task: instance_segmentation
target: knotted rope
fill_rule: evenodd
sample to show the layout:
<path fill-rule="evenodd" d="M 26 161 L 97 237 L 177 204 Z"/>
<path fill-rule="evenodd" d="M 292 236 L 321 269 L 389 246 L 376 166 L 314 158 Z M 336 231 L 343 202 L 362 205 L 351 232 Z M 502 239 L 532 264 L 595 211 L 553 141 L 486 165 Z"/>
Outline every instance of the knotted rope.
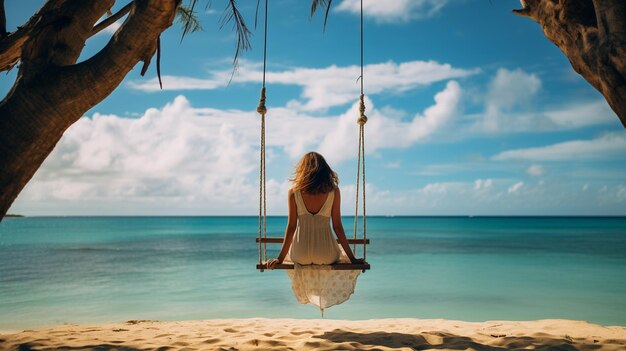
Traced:
<path fill-rule="evenodd" d="M 367 236 L 366 225 L 366 193 L 365 189 L 366 185 L 365 166 L 365 138 L 364 127 L 368 119 L 365 112 L 364 78 L 363 70 L 364 72 L 363 35 L 364 31 L 363 20 L 363 0 L 361 0 L 360 27 L 360 85 L 359 112 L 359 116 L 357 120 L 359 127 L 358 155 L 357 168 L 355 212 L 354 223 L 354 239 L 357 240 L 359 201 L 359 194 L 360 184 L 362 187 L 362 195 L 363 199 L 362 203 L 363 207 L 363 257 L 366 261 Z M 356 240 L 353 246 L 355 254 L 356 256 Z M 362 185 L 359 183 L 362 179 Z"/>
<path fill-rule="evenodd" d="M 358 147 L 357 168 L 356 188 L 355 197 L 356 197 L 355 204 L 354 231 L 354 239 L 357 240 L 358 222 L 359 200 L 359 193 L 361 186 L 361 179 L 362 181 L 362 195 L 363 199 L 362 203 L 363 207 L 363 238 L 364 242 L 363 247 L 363 256 L 366 260 L 366 242 L 367 238 L 366 227 L 366 193 L 365 188 L 366 184 L 365 167 L 365 137 L 364 128 L 368 119 L 365 113 L 364 95 L 360 94 L 360 104 L 359 108 L 360 114 L 357 120 L 359 127 Z M 354 244 L 354 251 L 356 255 L 356 241 Z"/>
<path fill-rule="evenodd" d="M 263 64 L 263 79 L 259 103 L 256 110 L 261 115 L 260 150 L 259 187 L 259 226 L 258 230 L 259 244 L 259 263 L 260 265 L 267 260 L 267 240 L 263 240 L 263 245 L 261 238 L 267 239 L 267 226 L 266 175 L 266 161 L 265 154 L 266 144 L 265 146 L 266 116 L 267 111 L 266 102 L 266 79 L 267 45 L 267 29 L 268 1 L 266 0 L 265 5 L 264 43 Z"/>

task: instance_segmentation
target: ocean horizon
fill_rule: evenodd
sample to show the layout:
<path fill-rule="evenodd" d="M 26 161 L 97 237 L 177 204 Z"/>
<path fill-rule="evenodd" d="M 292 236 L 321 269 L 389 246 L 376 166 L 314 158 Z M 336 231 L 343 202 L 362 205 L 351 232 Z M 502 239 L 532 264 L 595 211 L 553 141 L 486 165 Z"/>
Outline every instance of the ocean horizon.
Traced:
<path fill-rule="evenodd" d="M 255 268 L 258 258 L 258 216 L 38 216 L 4 219 L 0 224 L 0 330 L 14 330 L 66 323 L 102 323 L 137 319 L 176 320 L 263 317 L 272 318 L 320 318 L 320 312 L 311 305 L 300 305 L 292 294 L 289 279 L 284 271 L 258 272 Z M 626 217 L 616 216 L 368 216 L 368 240 L 367 259 L 373 268 L 359 277 L 354 295 L 345 303 L 326 310 L 323 317 L 332 319 L 417 318 L 437 318 L 473 321 L 498 320 L 530 320 L 556 318 L 583 320 L 604 325 L 626 325 Z M 283 236 L 286 216 L 268 216 L 268 236 Z M 352 236 L 353 217 L 345 216 L 343 221 L 348 238 Z M 268 245 L 269 258 L 276 255 L 281 245 Z"/>

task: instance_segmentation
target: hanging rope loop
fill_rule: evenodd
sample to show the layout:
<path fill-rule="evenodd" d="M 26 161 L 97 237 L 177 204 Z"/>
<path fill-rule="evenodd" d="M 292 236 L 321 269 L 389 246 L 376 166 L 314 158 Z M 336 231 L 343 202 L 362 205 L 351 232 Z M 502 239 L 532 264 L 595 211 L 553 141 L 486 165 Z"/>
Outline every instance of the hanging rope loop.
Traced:
<path fill-rule="evenodd" d="M 259 228 L 258 232 L 259 244 L 259 263 L 260 265 L 267 261 L 267 242 L 260 239 L 267 239 L 267 210 L 266 177 L 266 138 L 266 115 L 267 111 L 266 104 L 266 75 L 267 53 L 267 36 L 268 0 L 265 0 L 264 35 L 263 62 L 263 79 L 259 103 L 256 110 L 261 115 L 260 146 L 259 188 Z"/>
<path fill-rule="evenodd" d="M 258 113 L 262 115 L 266 115 L 267 111 L 266 104 L 266 88 L 264 87 L 262 87 L 261 92 L 259 103 L 256 110 Z"/>
<path fill-rule="evenodd" d="M 265 118 L 265 113 L 261 113 L 260 159 L 259 182 L 259 265 L 268 260 L 267 259 L 267 243 L 265 242 L 261 246 L 261 238 L 267 238 L 267 215 L 266 172 L 266 166 L 265 149 L 266 151 L 265 136 L 266 127 Z"/>
<path fill-rule="evenodd" d="M 354 229 L 354 238 L 357 239 L 359 210 L 359 192 L 362 188 L 362 209 L 363 215 L 362 219 L 363 231 L 363 258 L 366 262 L 367 232 L 366 220 L 367 216 L 366 211 L 366 187 L 365 164 L 365 134 L 364 127 L 368 120 L 365 114 L 364 73 L 364 54 L 363 49 L 364 45 L 363 14 L 363 0 L 360 3 L 360 72 L 361 74 L 359 78 L 360 82 L 359 115 L 357 122 L 359 125 L 358 148 L 357 166 L 356 189 L 355 193 L 356 197 L 355 206 Z M 353 247 L 356 255 L 356 243 Z"/>

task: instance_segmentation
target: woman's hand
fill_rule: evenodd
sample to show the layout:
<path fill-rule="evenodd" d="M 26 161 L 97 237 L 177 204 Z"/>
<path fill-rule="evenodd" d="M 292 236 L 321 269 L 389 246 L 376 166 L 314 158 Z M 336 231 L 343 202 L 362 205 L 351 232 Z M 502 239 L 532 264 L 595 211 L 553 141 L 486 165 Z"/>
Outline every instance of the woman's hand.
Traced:
<path fill-rule="evenodd" d="M 273 258 L 266 261 L 266 268 L 270 270 L 276 269 L 275 268 L 278 264 L 282 263 L 282 262 L 275 258 Z"/>

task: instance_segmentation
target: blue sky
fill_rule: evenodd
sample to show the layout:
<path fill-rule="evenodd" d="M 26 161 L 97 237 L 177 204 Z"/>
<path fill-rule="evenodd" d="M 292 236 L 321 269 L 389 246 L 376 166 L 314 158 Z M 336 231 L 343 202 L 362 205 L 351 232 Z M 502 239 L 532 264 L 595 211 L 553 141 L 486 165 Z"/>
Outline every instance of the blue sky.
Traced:
<path fill-rule="evenodd" d="M 566 57 L 543 34 L 535 22 L 513 15 L 510 10 L 521 7 L 518 1 L 457 0 L 365 0 L 365 86 L 369 121 L 366 127 L 368 213 L 384 215 L 626 215 L 626 132 L 600 94 L 572 70 Z M 154 66 L 141 78 L 138 65 L 112 95 L 91 110 L 69 130 L 9 211 L 31 215 L 186 214 L 190 215 L 255 214 L 258 204 L 258 145 L 259 119 L 255 112 L 259 96 L 262 56 L 262 31 L 253 29 L 255 1 L 240 1 L 240 8 L 252 30 L 252 50 L 244 53 L 230 85 L 235 36 L 230 27 L 218 28 L 226 1 L 216 1 L 199 12 L 204 31 L 189 35 L 180 43 L 181 26 L 176 24 L 162 35 L 164 90 L 159 90 Z M 295 163 L 305 151 L 320 150 L 339 174 L 345 214 L 352 213 L 356 157 L 359 39 L 358 1 L 335 0 L 326 31 L 322 31 L 322 15 L 308 20 L 309 1 L 277 0 L 270 2 L 268 53 L 268 205 L 270 214 L 285 214 L 288 179 Z M 7 2 L 9 31 L 26 21 L 44 1 Z M 105 45 L 115 27 L 89 40 L 82 58 L 88 57 Z M 0 90 L 6 94 L 15 79 L 15 70 L 0 79 Z"/>

